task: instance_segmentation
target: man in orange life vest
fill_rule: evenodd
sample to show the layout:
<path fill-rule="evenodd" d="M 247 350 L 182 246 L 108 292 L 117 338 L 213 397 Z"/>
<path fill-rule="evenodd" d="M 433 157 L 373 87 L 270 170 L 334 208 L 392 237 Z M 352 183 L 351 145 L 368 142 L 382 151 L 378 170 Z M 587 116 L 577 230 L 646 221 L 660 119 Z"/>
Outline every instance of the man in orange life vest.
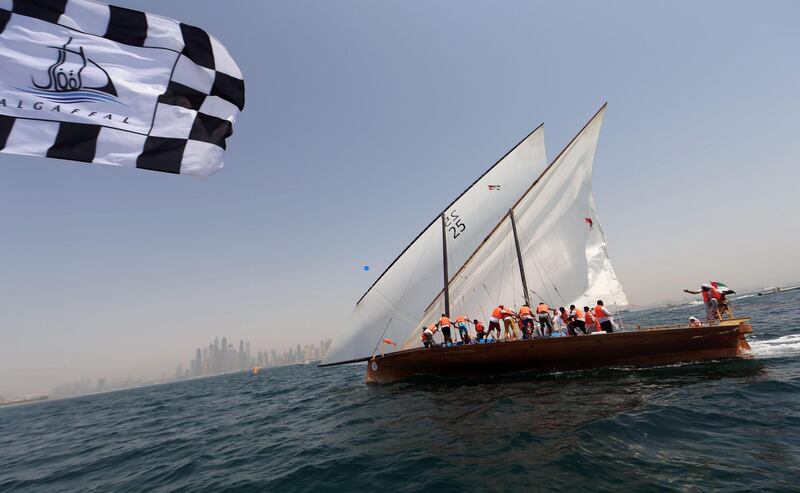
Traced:
<path fill-rule="evenodd" d="M 718 310 L 719 306 L 719 303 L 723 296 L 719 290 L 708 284 L 702 284 L 700 291 L 684 289 L 684 292 L 691 294 L 701 294 L 706 310 L 706 316 L 707 320 L 712 320 L 720 318 Z"/>
<path fill-rule="evenodd" d="M 475 319 L 474 318 L 473 322 L 476 332 L 476 337 L 478 341 L 480 341 L 484 339 L 485 335 L 485 327 L 481 324 L 479 320 Z"/>
<path fill-rule="evenodd" d="M 559 307 L 558 312 L 556 315 L 558 319 L 557 323 L 561 329 L 565 329 L 569 335 L 576 335 L 569 331 L 569 325 L 568 314 L 564 307 Z"/>
<path fill-rule="evenodd" d="M 521 320 L 521 326 L 523 337 L 523 339 L 528 339 L 533 336 L 534 326 L 534 320 L 533 313 L 528 303 L 525 303 L 519 310 L 519 316 Z"/>
<path fill-rule="evenodd" d="M 435 347 L 435 343 L 433 337 L 434 334 L 438 329 L 436 324 L 432 324 L 427 327 L 422 327 L 422 333 L 421 338 L 425 348 Z"/>
<path fill-rule="evenodd" d="M 447 315 L 443 313 L 441 316 L 439 323 L 439 327 L 443 335 L 444 341 L 446 343 L 452 343 L 451 330 L 451 323 Z"/>
<path fill-rule="evenodd" d="M 585 315 L 584 314 L 585 327 L 587 332 L 598 331 L 600 330 L 598 325 L 589 307 L 585 306 L 583 308 Z"/>
<path fill-rule="evenodd" d="M 506 337 L 505 340 L 517 340 L 517 329 L 516 318 L 517 314 L 503 305 L 500 305 L 502 309 L 502 314 L 504 325 L 505 333 Z"/>
<path fill-rule="evenodd" d="M 550 336 L 552 332 L 553 328 L 549 313 L 550 308 L 542 301 L 537 307 L 536 312 L 538 316 L 539 325 L 539 329 L 542 336 Z M 547 331 L 545 331 L 545 327 L 547 327 Z"/>
<path fill-rule="evenodd" d="M 599 325 L 601 331 L 605 331 L 607 333 L 612 333 L 613 331 L 612 316 L 608 309 L 604 307 L 603 300 L 598 300 L 596 305 L 594 309 L 594 313 L 595 319 Z"/>
<path fill-rule="evenodd" d="M 570 305 L 570 310 L 568 316 L 570 330 L 575 336 L 578 330 L 585 334 L 587 333 L 586 328 L 583 311 L 578 308 L 574 305 Z"/>
<path fill-rule="evenodd" d="M 500 339 L 501 333 L 500 321 L 502 317 L 503 310 L 503 306 L 499 305 L 492 310 L 491 316 L 489 322 L 487 333 L 487 337 L 491 336 L 493 331 L 496 331 L 496 337 L 498 341 Z"/>
<path fill-rule="evenodd" d="M 456 318 L 455 325 L 459 332 L 459 336 L 464 344 L 469 344 L 471 341 L 469 334 L 467 322 L 468 322 L 468 318 L 462 315 L 461 315 Z"/>

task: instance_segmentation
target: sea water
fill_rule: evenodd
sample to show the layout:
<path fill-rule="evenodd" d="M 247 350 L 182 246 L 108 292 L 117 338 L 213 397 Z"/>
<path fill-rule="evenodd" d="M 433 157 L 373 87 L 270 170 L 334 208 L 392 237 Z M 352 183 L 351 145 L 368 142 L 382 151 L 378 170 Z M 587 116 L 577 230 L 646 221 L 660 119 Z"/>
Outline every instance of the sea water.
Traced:
<path fill-rule="evenodd" d="M 0 409 L 0 491 L 84 492 L 139 491 L 395 492 L 430 491 L 793 491 L 800 490 L 800 290 L 789 293 L 743 299 L 733 303 L 737 314 L 753 316 L 752 359 L 683 364 L 643 369 L 621 368 L 492 378 L 470 381 L 424 378 L 388 386 L 365 386 L 363 364 L 322 369 L 309 365 L 269 369 L 255 375 L 245 373 Z M 624 325 L 686 321 L 689 315 L 702 316 L 702 306 L 623 314 Z"/>

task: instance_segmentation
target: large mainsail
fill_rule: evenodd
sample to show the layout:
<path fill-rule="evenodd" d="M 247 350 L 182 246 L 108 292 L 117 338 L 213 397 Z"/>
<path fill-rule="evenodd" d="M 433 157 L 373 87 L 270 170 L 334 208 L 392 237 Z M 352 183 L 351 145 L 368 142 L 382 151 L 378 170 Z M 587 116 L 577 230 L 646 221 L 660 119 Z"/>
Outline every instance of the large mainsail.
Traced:
<path fill-rule="evenodd" d="M 516 220 L 522 260 L 532 303 L 544 300 L 549 306 L 592 305 L 598 299 L 603 299 L 607 305 L 627 306 L 627 299 L 610 263 L 605 240 L 595 209 L 591 190 L 593 161 L 605 110 L 605 104 L 545 171 L 530 187 L 512 208 Z M 462 314 L 486 321 L 493 307 L 499 304 L 517 307 L 525 301 L 510 216 L 509 211 L 452 279 L 449 286 L 452 316 Z M 426 310 L 419 322 L 434 321 L 442 311 L 443 297 L 441 293 Z M 414 333 L 406 339 L 405 347 L 416 346 L 420 339 Z"/>
<path fill-rule="evenodd" d="M 366 358 L 373 355 L 382 339 L 404 340 L 413 331 L 430 301 L 442 288 L 442 237 L 441 216 L 437 216 L 385 271 L 358 302 L 347 323 L 326 354 L 322 364 L 333 364 Z M 454 266 L 461 266 L 503 216 L 547 165 L 542 124 L 502 158 L 445 209 L 448 263 Z"/>

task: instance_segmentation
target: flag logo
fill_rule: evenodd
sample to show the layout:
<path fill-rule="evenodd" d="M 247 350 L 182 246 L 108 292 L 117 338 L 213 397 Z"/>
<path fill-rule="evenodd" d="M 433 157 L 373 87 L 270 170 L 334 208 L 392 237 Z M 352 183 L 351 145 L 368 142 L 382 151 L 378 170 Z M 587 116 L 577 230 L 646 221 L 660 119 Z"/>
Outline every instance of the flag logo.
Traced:
<path fill-rule="evenodd" d="M 488 189 L 491 191 L 499 190 L 501 189 L 501 185 L 488 185 Z"/>
<path fill-rule="evenodd" d="M 57 51 L 56 61 L 47 69 L 48 79 L 46 84 L 38 84 L 35 77 L 30 77 L 35 90 L 21 89 L 30 92 L 50 101 L 68 103 L 115 102 L 121 104 L 117 99 L 117 91 L 107 71 L 94 61 L 86 56 L 83 47 L 74 48 L 69 46 L 73 40 L 71 36 L 63 46 L 49 46 Z M 86 77 L 90 84 L 94 81 L 94 85 L 83 84 Z"/>
<path fill-rule="evenodd" d="M 592 218 L 588 217 L 585 217 L 584 220 L 591 230 L 592 228 L 593 230 L 593 222 Z"/>

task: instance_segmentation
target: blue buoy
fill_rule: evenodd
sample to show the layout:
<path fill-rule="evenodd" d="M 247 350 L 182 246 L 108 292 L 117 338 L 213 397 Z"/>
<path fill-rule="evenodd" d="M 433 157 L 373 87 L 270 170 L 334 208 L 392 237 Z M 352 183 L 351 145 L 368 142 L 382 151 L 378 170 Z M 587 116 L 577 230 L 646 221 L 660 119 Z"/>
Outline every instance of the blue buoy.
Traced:
<path fill-rule="evenodd" d="M 369 271 L 370 268 L 369 265 L 364 265 L 363 268 L 364 271 Z"/>

